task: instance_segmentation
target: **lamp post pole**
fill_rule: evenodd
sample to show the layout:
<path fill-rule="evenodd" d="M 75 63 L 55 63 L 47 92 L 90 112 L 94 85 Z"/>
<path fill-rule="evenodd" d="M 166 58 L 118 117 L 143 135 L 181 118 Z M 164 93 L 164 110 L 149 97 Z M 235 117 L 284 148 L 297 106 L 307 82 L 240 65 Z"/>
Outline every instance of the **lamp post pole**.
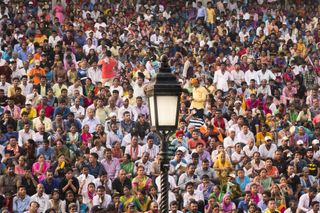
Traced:
<path fill-rule="evenodd" d="M 169 192 L 168 171 L 169 173 L 169 137 L 172 132 L 176 129 L 177 125 L 179 104 L 179 100 L 181 93 L 181 86 L 176 77 L 171 73 L 171 69 L 168 63 L 168 58 L 165 54 L 161 58 L 161 65 L 158 73 L 154 82 L 149 85 L 147 89 L 147 94 L 149 102 L 150 113 L 151 121 L 151 125 L 159 132 L 162 137 L 160 148 L 160 172 L 161 170 L 160 179 L 161 183 L 160 192 L 160 213 L 169 213 L 169 201 L 168 196 Z"/>
<path fill-rule="evenodd" d="M 160 212 L 163 213 L 168 213 L 169 211 L 169 201 L 168 197 L 169 189 L 168 177 L 169 165 L 169 161 L 168 154 L 169 156 L 168 149 L 168 141 L 169 143 L 168 133 L 170 132 L 162 131 L 161 134 L 163 137 L 160 147 L 160 164 L 161 178 L 160 176 L 161 184 L 161 193 L 160 208 Z"/>

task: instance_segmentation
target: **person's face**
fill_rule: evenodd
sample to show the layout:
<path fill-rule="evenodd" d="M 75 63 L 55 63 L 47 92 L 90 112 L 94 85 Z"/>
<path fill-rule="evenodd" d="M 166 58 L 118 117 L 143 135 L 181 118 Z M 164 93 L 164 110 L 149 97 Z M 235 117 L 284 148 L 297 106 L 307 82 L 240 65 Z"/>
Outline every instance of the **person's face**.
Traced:
<path fill-rule="evenodd" d="M 192 138 L 196 140 L 198 139 L 198 134 L 195 130 L 192 134 Z"/>
<path fill-rule="evenodd" d="M 106 157 L 107 159 L 111 159 L 112 157 L 112 152 L 111 151 L 107 151 L 106 153 Z"/>
<path fill-rule="evenodd" d="M 248 129 L 249 131 L 248 126 L 244 125 L 246 126 L 242 126 L 244 127 L 242 128 L 244 133 L 248 133 Z"/>
<path fill-rule="evenodd" d="M 42 194 L 44 191 L 44 186 L 42 184 L 38 184 L 37 188 L 37 192 L 40 194 Z"/>
<path fill-rule="evenodd" d="M 189 174 L 194 174 L 195 170 L 195 167 L 193 166 L 189 166 L 188 171 Z"/>
<path fill-rule="evenodd" d="M 10 145 L 13 147 L 15 147 L 17 143 L 17 140 L 15 138 L 11 138 L 10 141 Z"/>
<path fill-rule="evenodd" d="M 179 159 L 181 159 L 183 154 L 182 152 L 178 151 L 176 154 L 176 158 Z"/>
<path fill-rule="evenodd" d="M 189 194 L 193 194 L 194 192 L 194 187 L 192 185 L 188 185 L 187 190 L 187 191 Z"/>
<path fill-rule="evenodd" d="M 197 146 L 197 151 L 198 153 L 202 153 L 204 148 L 202 144 Z"/>
<path fill-rule="evenodd" d="M 158 204 L 155 202 L 153 202 L 150 207 L 150 210 L 156 212 L 158 211 Z"/>
<path fill-rule="evenodd" d="M 308 158 L 312 158 L 313 156 L 313 151 L 307 151 L 307 156 Z"/>
<path fill-rule="evenodd" d="M 260 160 L 260 155 L 256 153 L 254 155 L 254 159 L 256 160 Z"/>
<path fill-rule="evenodd" d="M 147 153 L 146 152 L 143 156 L 142 160 L 145 162 L 149 160 L 149 154 Z"/>
<path fill-rule="evenodd" d="M 39 207 L 37 203 L 32 203 L 30 207 L 29 212 L 38 212 Z"/>
<path fill-rule="evenodd" d="M 203 162 L 202 165 L 203 169 L 208 169 L 209 167 L 209 162 Z"/>
<path fill-rule="evenodd" d="M 144 175 L 144 168 L 140 167 L 139 167 L 137 171 L 137 174 L 141 176 Z"/>
<path fill-rule="evenodd" d="M 275 201 L 272 200 L 268 202 L 268 208 L 271 210 L 275 210 L 276 208 L 276 206 Z"/>

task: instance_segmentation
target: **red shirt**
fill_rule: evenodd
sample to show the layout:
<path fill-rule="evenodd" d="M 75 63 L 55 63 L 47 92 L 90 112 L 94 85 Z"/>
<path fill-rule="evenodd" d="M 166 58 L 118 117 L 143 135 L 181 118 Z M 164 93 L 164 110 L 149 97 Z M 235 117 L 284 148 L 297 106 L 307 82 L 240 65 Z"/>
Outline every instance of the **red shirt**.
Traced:
<path fill-rule="evenodd" d="M 54 111 L 53 107 L 49 106 L 50 105 L 45 106 L 41 104 L 39 104 L 36 108 L 36 110 L 39 116 L 39 114 L 41 109 L 44 109 L 45 111 L 45 116 L 49 118 L 51 118 L 54 112 Z"/>
<path fill-rule="evenodd" d="M 205 140 L 204 142 L 203 140 L 199 138 L 198 140 L 195 140 L 192 138 L 188 140 L 188 145 L 190 149 L 196 149 L 196 145 L 199 143 L 202 143 L 204 146 L 205 148 L 206 146 Z"/>
<path fill-rule="evenodd" d="M 102 79 L 114 78 L 113 77 L 115 76 L 114 67 L 116 66 L 117 62 L 116 60 L 112 58 L 108 58 L 107 61 L 107 63 L 105 59 L 103 59 L 99 61 L 99 65 L 102 65 Z"/>

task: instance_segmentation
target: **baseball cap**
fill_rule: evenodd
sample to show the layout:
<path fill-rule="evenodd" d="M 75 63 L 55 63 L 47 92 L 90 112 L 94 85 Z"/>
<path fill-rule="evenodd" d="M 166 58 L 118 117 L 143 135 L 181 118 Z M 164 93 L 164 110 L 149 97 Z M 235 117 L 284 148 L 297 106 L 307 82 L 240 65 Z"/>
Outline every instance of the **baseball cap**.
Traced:
<path fill-rule="evenodd" d="M 269 136 L 267 136 L 263 139 L 265 139 L 265 141 L 271 140 L 273 139 Z"/>
<path fill-rule="evenodd" d="M 316 145 L 319 144 L 319 140 L 318 139 L 314 139 L 312 142 L 312 145 Z"/>
<path fill-rule="evenodd" d="M 113 112 L 112 111 L 109 115 L 109 117 L 115 117 L 113 116 L 117 117 L 117 114 Z"/>
<path fill-rule="evenodd" d="M 301 140 L 298 140 L 297 143 L 297 145 L 303 145 L 305 143 Z"/>
<path fill-rule="evenodd" d="M 32 105 L 32 102 L 29 100 L 27 100 L 25 104 L 26 105 Z"/>
<path fill-rule="evenodd" d="M 287 141 L 290 139 L 286 136 L 285 135 L 282 139 L 282 140 Z"/>

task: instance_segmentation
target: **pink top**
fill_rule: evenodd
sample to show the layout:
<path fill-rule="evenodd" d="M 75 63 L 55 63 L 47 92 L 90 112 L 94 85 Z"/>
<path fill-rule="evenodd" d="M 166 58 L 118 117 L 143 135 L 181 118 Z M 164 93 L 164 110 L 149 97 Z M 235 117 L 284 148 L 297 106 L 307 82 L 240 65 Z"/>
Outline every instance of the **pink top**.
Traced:
<path fill-rule="evenodd" d="M 16 165 L 15 168 L 15 174 L 20 175 L 24 175 L 26 172 L 24 168 L 19 165 Z"/>
<path fill-rule="evenodd" d="M 45 174 L 48 169 L 49 169 L 50 165 L 50 163 L 46 160 L 43 165 L 41 171 L 40 168 L 40 164 L 39 162 L 35 162 L 32 166 L 32 174 L 36 175 L 36 173 L 41 173 L 41 174 L 37 176 L 39 181 L 39 182 L 45 178 Z"/>

